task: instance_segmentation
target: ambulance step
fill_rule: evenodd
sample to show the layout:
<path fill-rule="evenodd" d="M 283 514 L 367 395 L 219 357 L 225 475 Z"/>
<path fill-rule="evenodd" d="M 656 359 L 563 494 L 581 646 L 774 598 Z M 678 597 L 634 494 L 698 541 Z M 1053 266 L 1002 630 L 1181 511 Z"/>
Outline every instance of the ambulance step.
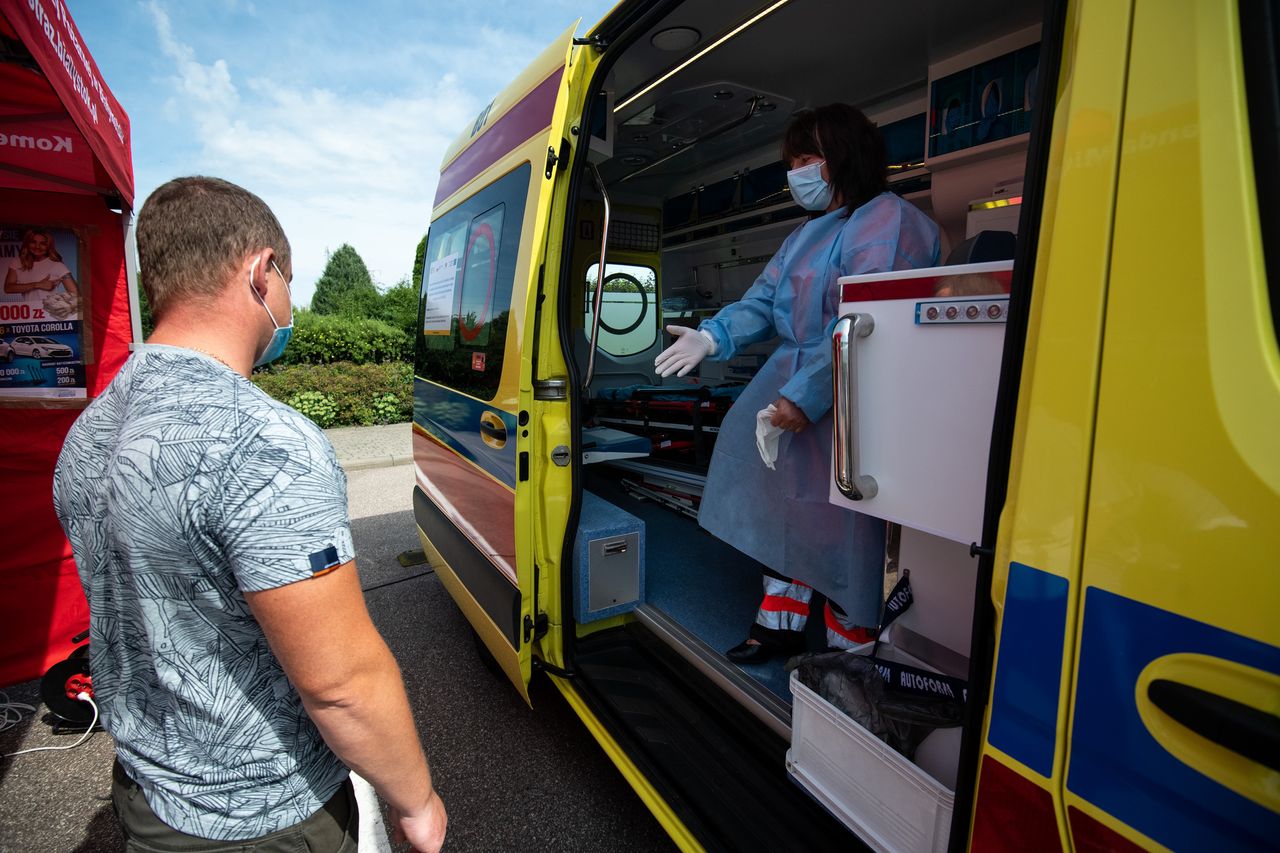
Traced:
<path fill-rule="evenodd" d="M 787 743 L 722 692 L 642 625 L 636 624 L 608 630 L 577 641 L 574 657 L 579 689 L 602 722 L 699 841 L 709 850 L 863 850 L 861 843 L 790 780 L 784 767 Z"/>

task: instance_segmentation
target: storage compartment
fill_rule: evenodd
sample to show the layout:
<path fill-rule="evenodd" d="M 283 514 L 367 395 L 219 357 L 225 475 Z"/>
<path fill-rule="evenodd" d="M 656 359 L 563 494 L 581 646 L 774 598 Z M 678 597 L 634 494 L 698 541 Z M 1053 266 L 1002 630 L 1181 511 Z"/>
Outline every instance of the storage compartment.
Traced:
<path fill-rule="evenodd" d="M 901 853 L 929 853 L 946 851 L 954 802 L 954 791 L 936 777 L 954 780 L 958 761 L 960 728 L 934 730 L 917 749 L 917 759 L 929 765 L 934 776 L 903 756 L 800 681 L 797 672 L 792 671 L 790 685 L 793 698 L 792 739 L 787 755 L 787 769 L 797 782 L 873 849 Z M 922 669 L 937 671 L 882 640 L 876 656 Z M 848 654 L 869 654 L 872 643 L 853 648 Z"/>
<path fill-rule="evenodd" d="M 589 492 L 584 492 L 578 534 L 575 543 L 574 565 L 577 577 L 574 586 L 575 615 L 578 622 L 586 623 L 629 611 L 644 600 L 644 521 Z"/>

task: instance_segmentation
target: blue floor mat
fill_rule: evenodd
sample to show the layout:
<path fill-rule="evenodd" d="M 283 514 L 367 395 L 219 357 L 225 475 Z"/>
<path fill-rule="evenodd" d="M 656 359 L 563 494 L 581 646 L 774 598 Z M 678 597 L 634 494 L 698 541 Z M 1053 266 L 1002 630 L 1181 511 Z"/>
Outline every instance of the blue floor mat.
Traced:
<path fill-rule="evenodd" d="M 761 565 L 700 528 L 695 522 L 653 502 L 632 498 L 611 477 L 587 476 L 586 489 L 644 520 L 646 527 L 645 597 L 648 603 L 660 609 L 712 648 L 722 653 L 745 640 L 762 598 Z M 740 668 L 788 703 L 792 701 L 783 657 L 775 657 L 761 664 Z"/>

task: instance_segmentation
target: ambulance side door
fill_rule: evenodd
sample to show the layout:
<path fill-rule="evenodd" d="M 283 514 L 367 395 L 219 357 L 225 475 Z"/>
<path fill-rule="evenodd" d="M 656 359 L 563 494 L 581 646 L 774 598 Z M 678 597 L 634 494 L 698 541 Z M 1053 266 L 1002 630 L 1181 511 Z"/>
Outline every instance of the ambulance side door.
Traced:
<path fill-rule="evenodd" d="M 533 401 L 531 343 L 555 172 L 550 152 L 559 151 L 570 97 L 568 78 L 575 22 L 478 116 L 469 136 L 442 169 L 428 238 L 421 291 L 422 321 L 416 356 L 414 442 L 417 483 L 414 498 L 415 517 L 437 574 L 468 619 L 482 643 L 526 700 L 537 612 L 533 547 L 530 413 Z"/>
<path fill-rule="evenodd" d="M 1083 561 L 1063 801 L 1075 849 L 1132 849 L 1133 845 L 1205 850 L 1271 848 L 1280 834 L 1280 400 L 1280 354 L 1272 278 L 1280 268 L 1276 186 L 1255 168 L 1255 156 L 1276 157 L 1275 60 L 1263 62 L 1242 47 L 1242 32 L 1275 50 L 1277 3 L 1214 0 L 1136 0 L 1134 13 Z M 1270 90 L 1269 109 L 1250 112 L 1246 83 Z M 1250 124 L 1270 144 L 1254 152 Z"/>

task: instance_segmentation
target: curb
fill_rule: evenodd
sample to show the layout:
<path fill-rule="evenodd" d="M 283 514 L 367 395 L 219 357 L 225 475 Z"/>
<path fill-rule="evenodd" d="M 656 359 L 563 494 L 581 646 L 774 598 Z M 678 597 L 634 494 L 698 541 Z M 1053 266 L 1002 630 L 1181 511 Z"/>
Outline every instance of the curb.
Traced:
<path fill-rule="evenodd" d="M 352 471 L 395 466 L 412 463 L 414 458 L 412 453 L 399 454 L 344 460 L 339 460 L 340 466 L 347 471 Z"/>
<path fill-rule="evenodd" d="M 358 806 L 359 818 L 359 832 L 358 853 L 392 853 L 387 829 L 376 793 L 368 782 L 353 771 L 350 776 Z"/>

